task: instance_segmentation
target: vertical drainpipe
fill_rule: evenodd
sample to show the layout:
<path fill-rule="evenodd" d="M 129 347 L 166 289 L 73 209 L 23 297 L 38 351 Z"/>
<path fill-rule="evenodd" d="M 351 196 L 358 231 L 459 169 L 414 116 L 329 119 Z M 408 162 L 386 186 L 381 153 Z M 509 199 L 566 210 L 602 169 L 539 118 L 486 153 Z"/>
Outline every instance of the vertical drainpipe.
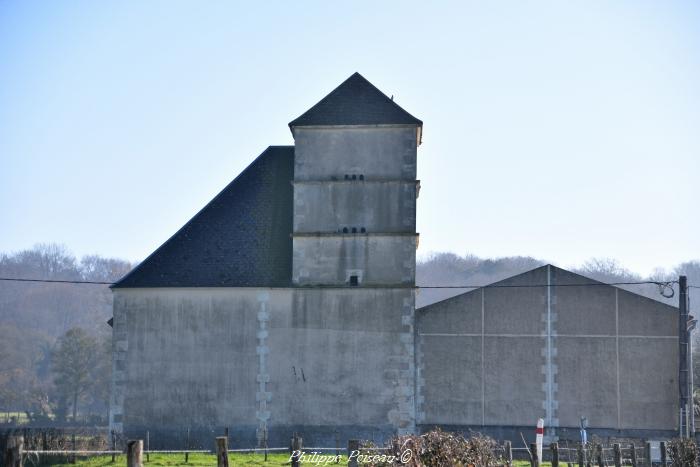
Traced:
<path fill-rule="evenodd" d="M 689 405 L 689 437 L 695 439 L 695 434 L 694 400 L 694 381 L 693 358 L 693 337 L 692 333 L 696 326 L 696 322 L 693 318 L 690 312 L 690 301 L 689 290 L 686 282 L 686 306 L 687 322 L 686 327 L 687 335 L 686 337 L 688 345 L 688 354 L 687 358 L 688 362 L 688 383 Z"/>
<path fill-rule="evenodd" d="M 689 391 L 692 385 L 692 381 L 689 381 L 690 373 L 690 346 L 688 341 L 689 333 L 688 329 L 687 290 L 687 277 L 682 275 L 679 278 L 679 319 L 678 326 L 679 348 L 679 434 L 681 438 L 690 436 L 690 420 L 692 409 L 692 395 Z"/>
<path fill-rule="evenodd" d="M 693 357 L 692 326 L 688 333 L 688 365 L 689 383 L 688 381 L 690 399 L 689 404 L 690 409 L 689 416 L 689 429 L 690 433 L 689 436 L 694 439 L 695 437 L 695 429 L 694 406 L 694 394 Z"/>

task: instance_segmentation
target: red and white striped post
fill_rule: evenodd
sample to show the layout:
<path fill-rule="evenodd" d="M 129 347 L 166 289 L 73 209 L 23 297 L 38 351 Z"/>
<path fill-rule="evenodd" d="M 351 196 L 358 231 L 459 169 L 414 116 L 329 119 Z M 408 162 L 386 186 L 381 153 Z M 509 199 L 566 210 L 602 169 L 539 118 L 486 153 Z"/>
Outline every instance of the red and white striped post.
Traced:
<path fill-rule="evenodd" d="M 536 442 L 537 456 L 541 463 L 542 461 L 543 442 L 544 426 L 544 420 L 540 417 L 537 422 L 536 433 Z"/>

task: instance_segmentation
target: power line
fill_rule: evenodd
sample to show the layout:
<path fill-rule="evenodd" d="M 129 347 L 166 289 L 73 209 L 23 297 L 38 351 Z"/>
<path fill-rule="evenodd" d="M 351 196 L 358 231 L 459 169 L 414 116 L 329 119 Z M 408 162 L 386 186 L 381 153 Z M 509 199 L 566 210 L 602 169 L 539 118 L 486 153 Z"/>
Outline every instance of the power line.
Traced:
<path fill-rule="evenodd" d="M 71 280 L 56 280 L 40 279 L 18 278 L 1 278 L 0 276 L 0 281 L 9 281 L 24 282 L 47 283 L 56 283 L 79 284 L 83 284 L 106 285 L 112 285 L 115 284 L 111 282 L 93 281 Z"/>
<path fill-rule="evenodd" d="M 679 281 L 635 281 L 633 282 L 616 282 L 606 283 L 602 282 L 586 283 L 554 284 L 501 284 L 479 285 L 455 285 L 433 286 L 414 286 L 418 289 L 467 289 L 490 288 L 526 288 L 549 287 L 572 287 L 595 286 L 643 285 L 653 284 L 662 287 L 670 287 Z M 114 282 L 98 281 L 70 280 L 34 279 L 28 278 L 8 278 L 0 277 L 0 281 L 32 282 L 37 283 L 56 283 L 79 284 L 108 285 L 114 285 Z M 690 288 L 700 288 L 700 286 L 687 286 Z"/>
<path fill-rule="evenodd" d="M 539 287 L 570 287 L 593 286 L 607 286 L 630 285 L 646 285 L 651 284 L 663 287 L 670 287 L 674 284 L 678 284 L 678 281 L 639 281 L 635 282 L 622 282 L 602 283 L 604 282 L 586 283 L 556 284 L 532 284 L 510 285 L 502 284 L 480 285 L 465 285 L 443 286 L 416 286 L 416 288 L 425 289 L 459 289 L 468 288 L 472 289 L 483 288 L 526 288 L 530 287 L 534 288 Z"/>

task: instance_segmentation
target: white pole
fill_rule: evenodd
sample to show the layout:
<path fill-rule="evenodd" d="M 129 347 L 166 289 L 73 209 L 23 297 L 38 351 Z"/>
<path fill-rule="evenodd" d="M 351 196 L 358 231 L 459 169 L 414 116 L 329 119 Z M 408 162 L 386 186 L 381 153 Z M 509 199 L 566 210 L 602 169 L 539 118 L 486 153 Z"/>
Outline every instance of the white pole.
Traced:
<path fill-rule="evenodd" d="M 536 444 L 537 454 L 540 464 L 542 461 L 543 439 L 544 427 L 544 420 L 540 417 L 537 422 L 536 435 Z"/>

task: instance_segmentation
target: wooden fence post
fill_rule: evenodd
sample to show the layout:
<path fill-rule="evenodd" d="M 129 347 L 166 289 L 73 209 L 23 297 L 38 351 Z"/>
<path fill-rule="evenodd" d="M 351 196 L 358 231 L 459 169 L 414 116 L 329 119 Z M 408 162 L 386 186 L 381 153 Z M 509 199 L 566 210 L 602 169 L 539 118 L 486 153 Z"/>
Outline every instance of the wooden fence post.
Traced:
<path fill-rule="evenodd" d="M 265 427 L 263 431 L 263 437 L 264 457 L 264 461 L 267 462 L 268 460 L 268 434 L 267 427 Z"/>
<path fill-rule="evenodd" d="M 6 439 L 6 443 L 4 455 L 4 465 L 8 467 L 22 467 L 22 461 L 24 440 L 22 436 L 8 436 Z"/>
<path fill-rule="evenodd" d="M 146 462 L 150 462 L 150 434 L 148 430 L 146 432 Z"/>
<path fill-rule="evenodd" d="M 360 444 L 359 440 L 352 440 L 352 439 L 348 441 L 348 467 L 358 467 L 357 454 L 353 455 L 354 453 L 359 452 Z"/>
<path fill-rule="evenodd" d="M 636 448 L 633 442 L 630 445 L 630 455 L 631 463 L 632 467 L 638 467 L 637 463 L 637 459 Z"/>
<path fill-rule="evenodd" d="M 559 465 L 559 454 L 558 443 L 555 442 L 550 444 L 550 448 L 552 456 L 552 458 L 551 463 L 552 467 L 558 467 Z"/>
<path fill-rule="evenodd" d="M 662 466 L 665 467 L 667 464 L 667 453 L 666 442 L 661 441 L 663 442 L 660 442 L 660 453 Z"/>
<path fill-rule="evenodd" d="M 300 460 L 302 452 L 302 444 L 303 446 L 302 438 L 295 433 L 294 434 L 292 440 L 292 448 L 291 467 L 300 467 Z"/>
<path fill-rule="evenodd" d="M 645 444 L 645 449 L 644 447 L 645 453 L 645 459 L 648 466 L 649 467 L 651 467 L 653 463 L 652 464 L 651 453 L 651 443 L 647 441 Z"/>
<path fill-rule="evenodd" d="M 603 460 L 603 451 L 602 446 L 601 444 L 597 444 L 595 445 L 596 449 L 596 458 L 598 467 L 605 467 Z"/>
<path fill-rule="evenodd" d="M 340 455 L 340 447 L 339 442 L 340 444 L 339 435 L 339 431 L 336 429 L 334 432 L 335 438 L 335 442 L 336 450 L 335 455 L 336 453 L 336 463 L 339 463 Z"/>
<path fill-rule="evenodd" d="M 114 430 L 112 430 L 110 431 L 111 439 L 111 450 L 114 451 L 116 451 L 116 438 Z M 113 451 L 112 455 L 112 461 L 114 464 L 115 460 L 115 453 Z"/>
<path fill-rule="evenodd" d="M 143 449 L 143 440 L 129 440 L 127 443 L 127 467 L 142 467 L 143 461 L 142 455 Z"/>
<path fill-rule="evenodd" d="M 72 435 L 72 450 L 75 451 L 76 451 L 76 436 L 74 432 Z M 74 464 L 76 463 L 76 456 L 75 452 L 74 452 L 71 457 L 71 463 Z"/>
<path fill-rule="evenodd" d="M 512 446 L 511 441 L 505 441 L 504 443 L 505 455 L 505 461 L 507 466 L 510 467 L 512 466 L 512 460 L 513 462 L 512 453 Z"/>
<path fill-rule="evenodd" d="M 228 439 L 225 435 L 224 437 L 217 437 L 216 440 L 217 462 L 217 467 L 229 467 L 228 456 Z"/>
<path fill-rule="evenodd" d="M 185 463 L 188 463 L 189 459 L 189 454 L 188 450 L 190 446 L 190 429 L 188 426 L 187 430 L 186 443 L 185 451 L 186 449 L 185 456 Z"/>
<path fill-rule="evenodd" d="M 540 463 L 540 459 L 538 457 L 537 452 L 537 448 L 535 443 L 530 444 L 531 460 L 531 467 L 539 467 Z"/>
<path fill-rule="evenodd" d="M 621 448 L 619 443 L 614 443 L 613 445 L 614 463 L 615 467 L 621 467 L 622 463 Z"/>

